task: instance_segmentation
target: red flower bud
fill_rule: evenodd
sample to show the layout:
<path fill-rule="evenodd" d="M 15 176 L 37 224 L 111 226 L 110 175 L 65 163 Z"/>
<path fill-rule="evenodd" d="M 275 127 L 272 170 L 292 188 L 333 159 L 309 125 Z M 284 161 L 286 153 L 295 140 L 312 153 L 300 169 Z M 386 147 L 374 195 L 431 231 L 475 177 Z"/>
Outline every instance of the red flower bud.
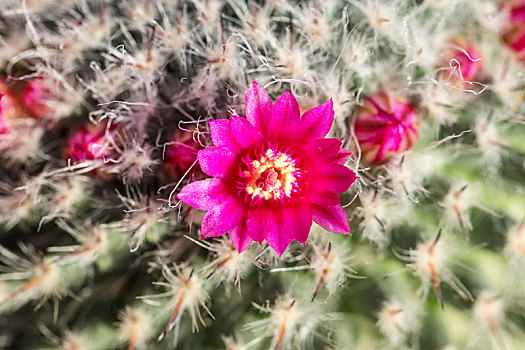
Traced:
<path fill-rule="evenodd" d="M 509 1 L 509 17 L 508 26 L 502 36 L 503 40 L 507 46 L 517 53 L 518 59 L 525 62 L 525 0 Z"/>
<path fill-rule="evenodd" d="M 63 154 L 65 159 L 70 159 L 72 164 L 77 164 L 90 161 L 97 161 L 94 163 L 99 163 L 91 174 L 104 178 L 108 178 L 109 174 L 101 166 L 109 159 L 117 159 L 119 156 L 115 149 L 115 144 L 119 144 L 122 142 L 121 137 L 121 129 L 116 125 L 112 125 L 108 127 L 107 123 L 102 123 L 98 125 L 92 124 L 83 125 L 72 134 L 67 141 Z"/>
<path fill-rule="evenodd" d="M 445 80 L 450 82 L 453 84 L 457 84 L 462 82 L 473 81 L 478 78 L 482 68 L 482 62 L 473 44 L 464 38 L 456 38 L 451 40 L 443 51 L 443 55 L 444 61 L 441 65 L 450 69 L 445 69 L 440 72 L 440 76 L 441 80 Z"/>
<path fill-rule="evenodd" d="M 362 154 L 363 159 L 367 162 L 372 163 L 380 163 L 388 160 L 393 154 L 402 152 L 412 147 L 416 142 L 418 135 L 418 122 L 414 108 L 412 104 L 402 98 L 393 96 L 382 92 L 365 98 L 363 105 L 356 111 L 354 123 L 354 129 Z"/>
<path fill-rule="evenodd" d="M 197 160 L 197 152 L 203 148 L 199 143 L 194 140 L 193 135 L 193 131 L 177 130 L 174 135 L 170 143 L 166 148 L 164 156 L 164 162 L 166 170 L 171 178 L 181 178 L 192 166 L 195 174 L 203 175 L 198 164 L 193 165 Z"/>

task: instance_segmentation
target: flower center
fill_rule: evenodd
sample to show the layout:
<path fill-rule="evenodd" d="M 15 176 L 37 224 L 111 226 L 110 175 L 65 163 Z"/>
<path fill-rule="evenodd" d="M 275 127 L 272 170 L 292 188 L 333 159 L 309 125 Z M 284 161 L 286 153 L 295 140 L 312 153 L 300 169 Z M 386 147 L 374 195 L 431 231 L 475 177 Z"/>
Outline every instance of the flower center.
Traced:
<path fill-rule="evenodd" d="M 270 149 L 267 149 L 263 154 L 256 159 L 246 161 L 247 169 L 241 172 L 241 177 L 244 181 L 242 187 L 247 194 L 253 199 L 270 200 L 275 200 L 289 198 L 296 190 L 298 177 L 301 173 L 296 165 L 296 160 L 288 154 Z"/>

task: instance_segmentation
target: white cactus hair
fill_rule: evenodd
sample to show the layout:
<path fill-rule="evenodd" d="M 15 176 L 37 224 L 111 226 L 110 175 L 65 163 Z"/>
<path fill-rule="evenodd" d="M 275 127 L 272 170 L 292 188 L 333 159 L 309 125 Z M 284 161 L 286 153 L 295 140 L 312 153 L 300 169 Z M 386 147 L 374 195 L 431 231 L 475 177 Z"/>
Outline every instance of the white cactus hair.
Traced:
<path fill-rule="evenodd" d="M 525 92 L 525 66 L 520 43 L 524 34 L 523 0 L 122 0 L 0 0 L 0 303 L 0 348 L 12 349 L 207 349 L 224 347 L 229 350 L 351 348 L 420 349 L 525 349 L 525 200 Z M 201 237 L 211 217 L 179 198 L 184 187 L 200 181 L 217 186 L 218 195 L 236 199 L 245 189 L 227 176 L 212 176 L 202 160 L 210 147 L 238 147 L 234 163 L 252 151 L 238 143 L 232 121 L 243 119 L 257 128 L 251 99 L 244 96 L 256 81 L 274 103 L 287 90 L 296 99 L 301 115 L 331 99 L 335 118 L 325 136 L 353 154 L 340 151 L 334 158 L 357 175 L 349 191 L 317 199 L 338 211 L 341 222 L 349 219 L 350 235 L 328 233 L 314 190 L 299 193 L 297 198 L 311 200 L 312 223 L 306 243 L 292 242 L 281 256 L 266 242 L 254 243 L 246 224 L 249 242 L 239 242 L 228 232 L 219 237 Z M 308 170 L 300 181 L 344 182 L 334 167 L 329 179 Z M 216 204 L 213 195 L 194 191 L 194 204 L 209 211 Z M 273 211 L 274 207 L 263 201 L 233 216 L 243 224 L 258 205 Z M 408 127 L 397 115 L 401 99 L 415 119 Z M 291 128 L 267 143 L 298 139 L 302 131 Z M 298 148 L 299 165 L 318 166 L 316 157 Z M 368 158 L 369 146 L 378 154 L 387 147 L 385 159 L 374 161 Z M 291 231 L 296 223 L 275 213 L 274 219 Z M 333 158 L 332 149 L 319 146 L 321 157 Z M 416 131 L 408 143 L 405 135 L 412 126 Z M 295 205 L 287 199 L 277 206 Z M 368 98 L 382 95 L 393 99 Z"/>

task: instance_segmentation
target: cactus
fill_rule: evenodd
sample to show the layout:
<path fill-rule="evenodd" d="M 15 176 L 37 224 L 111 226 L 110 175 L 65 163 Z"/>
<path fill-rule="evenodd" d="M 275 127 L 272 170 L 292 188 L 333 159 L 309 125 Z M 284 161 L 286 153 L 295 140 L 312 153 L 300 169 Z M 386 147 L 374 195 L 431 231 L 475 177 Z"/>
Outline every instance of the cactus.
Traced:
<path fill-rule="evenodd" d="M 60 0 L 3 0 L 0 11 L 0 349 L 521 349 L 525 346 L 525 128 L 524 0 L 318 0 L 296 1 L 268 0 Z"/>

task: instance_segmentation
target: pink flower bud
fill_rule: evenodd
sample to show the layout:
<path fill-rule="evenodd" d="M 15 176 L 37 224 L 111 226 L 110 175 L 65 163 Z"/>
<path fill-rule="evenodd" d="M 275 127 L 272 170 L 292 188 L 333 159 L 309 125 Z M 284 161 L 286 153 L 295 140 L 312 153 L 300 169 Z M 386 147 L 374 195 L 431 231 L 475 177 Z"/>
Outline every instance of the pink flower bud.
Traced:
<path fill-rule="evenodd" d="M 64 157 L 71 160 L 73 164 L 91 160 L 102 160 L 110 158 L 116 154 L 116 153 L 109 137 L 110 134 L 114 140 L 118 140 L 118 127 L 114 125 L 108 128 L 107 123 L 102 123 L 98 125 L 89 124 L 81 126 L 68 140 L 64 153 Z"/>
<path fill-rule="evenodd" d="M 474 45 L 465 38 L 461 37 L 449 41 L 443 52 L 443 60 L 441 66 L 448 67 L 440 72 L 440 76 L 441 80 L 445 80 L 455 84 L 469 81 L 473 81 L 478 78 L 482 68 L 482 62 L 479 55 L 476 50 Z"/>
<path fill-rule="evenodd" d="M 7 131 L 7 127 L 6 127 L 3 115 L 2 102 L 2 101 L 4 94 L 0 93 L 0 135 L 3 134 L 5 134 Z"/>
<path fill-rule="evenodd" d="M 193 165 L 193 163 L 197 161 L 197 152 L 203 148 L 199 143 L 194 140 L 192 131 L 177 130 L 174 135 L 170 143 L 166 148 L 164 156 L 164 162 L 166 170 L 171 178 L 180 178 L 193 166 L 193 174 L 202 177 L 203 175 L 198 164 Z"/>
<path fill-rule="evenodd" d="M 509 17 L 508 26 L 502 36 L 503 40 L 507 46 L 517 53 L 518 59 L 525 62 L 525 0 L 515 0 L 513 1 L 509 1 Z"/>
<path fill-rule="evenodd" d="M 0 79 L 0 94 L 2 97 L 0 100 L 0 113 L 1 113 L 5 124 L 5 120 L 15 119 L 19 117 L 25 117 L 25 115 L 18 106 L 15 95 L 14 95 L 9 87 Z"/>
<path fill-rule="evenodd" d="M 418 122 L 414 108 L 409 102 L 400 97 L 396 97 L 382 92 L 365 98 L 363 105 L 357 109 L 354 123 L 354 129 L 362 154 L 363 159 L 367 162 L 372 163 L 380 163 L 386 161 L 395 153 L 399 153 L 409 149 L 415 144 L 418 136 Z"/>
<path fill-rule="evenodd" d="M 43 79 L 41 78 L 31 79 L 27 85 L 25 90 L 22 96 L 21 101 L 22 106 L 28 115 L 34 118 L 41 118 L 46 116 L 50 112 L 49 107 L 46 101 L 50 92 Z"/>

